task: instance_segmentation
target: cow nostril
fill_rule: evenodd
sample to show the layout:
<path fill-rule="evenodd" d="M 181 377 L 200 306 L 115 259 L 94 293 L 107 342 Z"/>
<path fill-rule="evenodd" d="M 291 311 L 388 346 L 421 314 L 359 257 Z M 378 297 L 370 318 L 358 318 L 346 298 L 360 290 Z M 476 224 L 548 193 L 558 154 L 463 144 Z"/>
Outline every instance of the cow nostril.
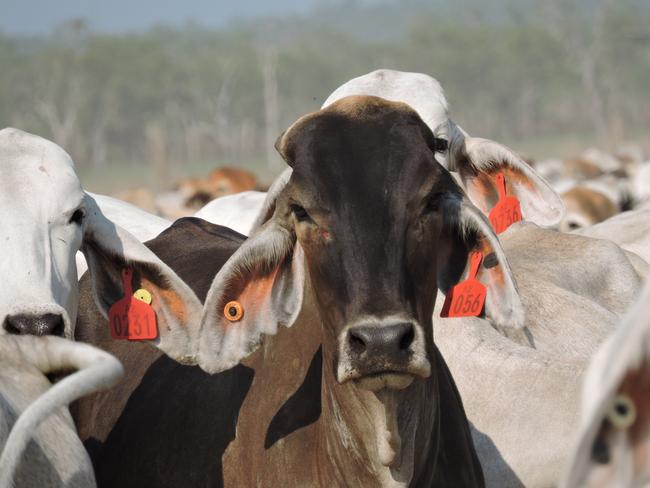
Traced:
<path fill-rule="evenodd" d="M 352 350 L 357 353 L 362 353 L 366 348 L 366 343 L 360 334 L 355 333 L 354 331 L 350 330 L 349 333 L 349 342 Z"/>
<path fill-rule="evenodd" d="M 21 334 L 20 330 L 8 319 L 10 318 L 6 318 L 4 322 L 3 327 L 8 334 L 19 335 Z"/>
<path fill-rule="evenodd" d="M 61 337 L 65 336 L 64 335 L 65 329 L 64 323 L 62 317 L 58 316 L 60 317 L 51 330 L 50 335 Z"/>
<path fill-rule="evenodd" d="M 60 314 L 52 314 L 49 313 L 41 315 L 29 315 L 23 314 L 7 316 L 2 327 L 10 334 L 21 335 L 34 335 L 41 336 L 48 335 L 63 336 L 65 331 L 65 326 L 63 318 Z"/>
<path fill-rule="evenodd" d="M 415 336 L 414 331 L 412 324 L 409 324 L 408 328 L 402 336 L 399 342 L 399 346 L 400 350 L 405 350 L 409 348 L 413 341 Z"/>

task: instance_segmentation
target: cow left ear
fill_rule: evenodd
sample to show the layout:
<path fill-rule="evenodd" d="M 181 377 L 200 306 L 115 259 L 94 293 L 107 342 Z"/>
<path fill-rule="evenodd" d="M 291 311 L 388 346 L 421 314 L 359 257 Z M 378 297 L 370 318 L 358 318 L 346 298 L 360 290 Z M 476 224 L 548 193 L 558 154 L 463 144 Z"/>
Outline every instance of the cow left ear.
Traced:
<path fill-rule="evenodd" d="M 459 190 L 458 193 L 451 193 L 442 201 L 443 219 L 443 229 L 438 254 L 438 287 L 446 293 L 459 282 L 468 264 L 468 254 L 473 251 L 480 251 L 483 259 L 476 278 L 488 288 L 485 304 L 485 314 L 494 326 L 508 337 L 520 332 L 524 329 L 525 312 L 518 293 L 515 280 L 502 247 L 488 220 Z"/>
<path fill-rule="evenodd" d="M 296 320 L 302 307 L 305 275 L 303 252 L 292 229 L 281 224 L 282 220 L 275 216 L 254 231 L 251 235 L 228 260 L 215 277 L 205 300 L 201 329 L 199 355 L 199 366 L 209 373 L 220 372 L 235 366 L 259 347 L 264 335 L 276 335 L 280 326 L 290 327 Z"/>
<path fill-rule="evenodd" d="M 158 334 L 156 338 L 148 341 L 177 361 L 186 364 L 195 364 L 201 317 L 203 306 L 189 286 L 177 276 L 175 272 L 164 263 L 149 249 L 128 232 L 110 221 L 104 216 L 93 198 L 86 193 L 84 206 L 86 213 L 83 223 L 84 234 L 81 249 L 88 264 L 95 301 L 102 314 L 106 317 L 111 306 L 125 296 L 122 274 L 125 269 L 132 270 L 132 290 L 145 289 L 151 296 L 151 306 L 156 314 Z"/>
<path fill-rule="evenodd" d="M 459 173 L 463 187 L 473 203 L 487 216 L 499 199 L 499 187 L 496 176 L 501 173 L 505 176 L 506 193 L 515 196 L 520 202 L 523 218 L 545 227 L 557 225 L 565 214 L 564 205 L 560 197 L 543 178 L 539 175 L 511 149 L 494 141 L 470 136 L 450 120 L 449 125 L 449 170 Z"/>

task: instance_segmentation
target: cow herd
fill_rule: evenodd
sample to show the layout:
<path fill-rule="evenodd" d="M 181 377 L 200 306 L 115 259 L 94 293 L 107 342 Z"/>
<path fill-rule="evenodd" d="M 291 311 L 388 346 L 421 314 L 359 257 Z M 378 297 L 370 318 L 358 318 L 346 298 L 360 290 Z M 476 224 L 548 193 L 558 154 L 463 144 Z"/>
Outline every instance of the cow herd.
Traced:
<path fill-rule="evenodd" d="M 0 488 L 53 487 L 386 486 L 437 487 L 637 487 L 650 486 L 650 286 L 643 286 L 650 269 L 650 216 L 641 208 L 602 221 L 567 225 L 571 204 L 515 152 L 494 141 L 471 136 L 450 118 L 443 90 L 436 80 L 424 74 L 379 70 L 344 83 L 327 98 L 321 109 L 297 119 L 278 139 L 275 147 L 288 166 L 266 192 L 248 191 L 210 201 L 194 215 L 171 222 L 122 201 L 83 191 L 70 157 L 54 143 L 16 129 L 0 130 Z"/>

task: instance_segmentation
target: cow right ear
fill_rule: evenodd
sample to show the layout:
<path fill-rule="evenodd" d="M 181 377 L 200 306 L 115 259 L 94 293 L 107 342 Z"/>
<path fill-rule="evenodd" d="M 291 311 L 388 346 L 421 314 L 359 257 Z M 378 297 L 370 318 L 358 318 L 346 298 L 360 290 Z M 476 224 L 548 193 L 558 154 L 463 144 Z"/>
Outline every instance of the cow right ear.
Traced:
<path fill-rule="evenodd" d="M 125 287 L 123 281 L 123 271 L 128 269 L 133 291 L 142 288 L 151 296 L 150 304 L 156 315 L 157 323 L 157 338 L 147 341 L 177 361 L 186 364 L 195 364 L 201 316 L 203 308 L 192 289 L 148 248 L 128 232 L 108 220 L 103 214 L 92 197 L 86 194 L 85 201 L 86 216 L 83 221 L 84 236 L 81 248 L 88 264 L 95 301 L 102 314 L 107 317 L 110 307 L 125 296 Z"/>
<path fill-rule="evenodd" d="M 470 136 L 461 128 L 449 119 L 449 169 L 459 173 L 464 188 L 471 201 L 487 216 L 499 199 L 499 184 L 497 180 L 497 174 L 504 174 L 507 194 L 516 196 L 520 203 L 523 218 L 545 227 L 557 225 L 565 215 L 565 208 L 561 198 L 550 186 L 547 182 L 513 151 L 507 147 L 494 141 Z"/>
<path fill-rule="evenodd" d="M 473 251 L 480 251 L 483 256 L 483 262 L 476 277 L 488 288 L 485 304 L 485 314 L 492 324 L 505 335 L 519 341 L 528 342 L 520 335 L 524 328 L 525 312 L 516 286 L 516 282 L 499 241 L 486 217 L 458 190 L 449 194 L 442 203 L 443 207 L 444 225 L 438 256 L 438 286 L 445 294 L 460 281 L 468 263 L 468 254 Z"/>

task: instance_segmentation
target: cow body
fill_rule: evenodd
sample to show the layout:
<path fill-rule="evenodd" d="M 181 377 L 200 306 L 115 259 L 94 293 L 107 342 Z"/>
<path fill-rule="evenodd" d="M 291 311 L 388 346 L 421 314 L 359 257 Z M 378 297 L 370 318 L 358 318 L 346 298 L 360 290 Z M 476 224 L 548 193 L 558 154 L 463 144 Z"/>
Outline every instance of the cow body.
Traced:
<path fill-rule="evenodd" d="M 462 396 L 488 487 L 556 487 L 571 452 L 571 443 L 579 417 L 579 402 L 583 373 L 591 357 L 605 339 L 615 331 L 625 310 L 636 300 L 643 283 L 642 273 L 647 271 L 647 265 L 632 261 L 633 257 L 611 242 L 543 229 L 526 222 L 519 222 L 499 236 L 516 279 L 520 296 L 525 307 L 527 335 L 516 342 L 501 335 L 483 318 L 444 319 L 435 314 L 433 325 L 437 343 L 447 361 Z M 442 297 L 438 297 L 437 312 L 442 306 Z"/>
<path fill-rule="evenodd" d="M 569 464 L 561 486 L 586 488 L 647 486 L 650 481 L 650 351 L 650 286 L 646 285 L 642 294 L 629 310 L 617 331 L 605 342 L 591 361 L 584 381 L 580 425 Z"/>
<path fill-rule="evenodd" d="M 643 258 L 646 262 L 650 262 L 650 209 L 645 208 L 641 208 L 621 213 L 593 226 L 578 230 L 576 233 L 585 236 L 601 239 L 605 239 L 614 242 L 623 248 Z"/>
<path fill-rule="evenodd" d="M 208 375 L 196 367 L 180 365 L 144 343 L 112 341 L 105 321 L 88 292 L 87 277 L 82 280 L 82 297 L 77 339 L 99 346 L 118 357 L 130 373 L 128 379 L 114 389 L 81 400 L 74 411 L 79 432 L 93 459 L 99 485 L 107 487 L 248 486 L 344 486 L 373 484 L 384 476 L 383 485 L 391 485 L 385 466 L 362 466 L 370 456 L 364 450 L 375 448 L 375 444 L 358 446 L 359 429 L 372 430 L 373 412 L 364 412 L 350 387 L 334 393 L 327 386 L 327 378 L 333 376 L 322 356 L 318 317 L 310 316 L 307 308 L 296 325 L 271 337 L 241 365 L 214 375 Z M 179 221 L 147 245 L 193 288 L 199 298 L 203 300 L 216 273 L 243 241 L 243 236 L 195 218 L 186 218 Z M 446 462 L 456 463 L 467 447 L 468 439 L 457 438 L 465 415 L 453 415 L 453 410 L 441 424 L 450 429 Z M 440 362 L 441 404 L 460 401 L 446 366 Z M 440 486 L 477 486 L 469 468 L 448 480 L 441 480 Z M 412 438 L 407 456 L 427 456 L 428 451 L 412 449 L 427 443 L 428 439 Z M 428 486 L 433 473 L 425 470 L 422 483 L 413 482 L 412 486 Z"/>

